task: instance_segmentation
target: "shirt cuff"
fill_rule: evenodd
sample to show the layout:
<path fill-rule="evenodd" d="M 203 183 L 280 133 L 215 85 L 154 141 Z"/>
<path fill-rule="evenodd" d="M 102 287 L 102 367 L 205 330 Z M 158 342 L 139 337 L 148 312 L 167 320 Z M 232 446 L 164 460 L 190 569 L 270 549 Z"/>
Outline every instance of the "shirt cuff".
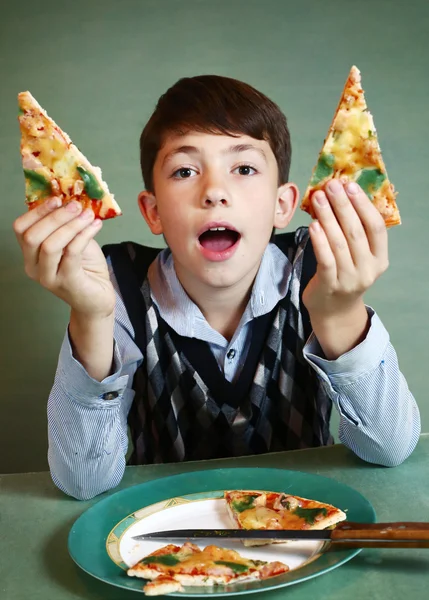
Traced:
<path fill-rule="evenodd" d="M 367 310 L 370 321 L 370 327 L 365 339 L 358 345 L 335 360 L 328 360 L 323 357 L 323 352 L 317 339 L 312 332 L 303 350 L 304 357 L 323 379 L 333 385 L 349 385 L 376 368 L 383 362 L 383 357 L 389 343 L 389 335 L 378 316 L 372 308 L 367 306 Z"/>
<path fill-rule="evenodd" d="M 67 332 L 64 338 L 60 353 L 58 367 L 58 375 L 62 383 L 64 390 L 68 397 L 77 402 L 84 405 L 101 408 L 111 408 L 118 405 L 123 395 L 128 383 L 128 375 L 121 375 L 122 367 L 122 363 L 116 342 L 114 341 L 113 373 L 100 382 L 92 378 L 85 369 L 73 356 L 70 340 Z"/>

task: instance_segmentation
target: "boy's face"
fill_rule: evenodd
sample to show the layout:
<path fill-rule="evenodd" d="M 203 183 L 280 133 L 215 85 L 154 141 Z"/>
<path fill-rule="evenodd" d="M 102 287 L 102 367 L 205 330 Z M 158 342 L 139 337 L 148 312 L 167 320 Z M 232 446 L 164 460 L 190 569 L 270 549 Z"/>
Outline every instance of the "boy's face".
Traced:
<path fill-rule="evenodd" d="M 273 227 L 284 228 L 292 217 L 298 201 L 298 189 L 291 183 L 278 187 L 278 169 L 275 157 L 268 142 L 243 135 L 238 137 L 192 132 L 185 135 L 169 137 L 157 155 L 154 167 L 154 194 L 143 191 L 139 198 L 140 208 L 152 232 L 164 235 L 173 255 L 177 274 L 185 288 L 204 285 L 213 288 L 227 288 L 233 286 L 250 286 L 258 270 L 263 253 L 270 239 Z"/>

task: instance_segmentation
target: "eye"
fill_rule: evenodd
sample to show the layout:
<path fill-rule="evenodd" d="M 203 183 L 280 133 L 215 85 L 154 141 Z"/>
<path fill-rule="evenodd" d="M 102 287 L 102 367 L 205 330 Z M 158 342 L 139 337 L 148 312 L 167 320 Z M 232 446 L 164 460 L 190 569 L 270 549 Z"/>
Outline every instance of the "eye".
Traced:
<path fill-rule="evenodd" d="M 256 174 L 256 169 L 251 166 L 247 164 L 244 164 L 239 166 L 232 172 L 238 172 L 238 174 L 244 176 L 248 176 Z"/>
<path fill-rule="evenodd" d="M 188 167 L 182 167 L 173 172 L 172 176 L 173 178 L 182 179 L 189 178 L 195 175 L 196 171 L 195 170 Z"/>

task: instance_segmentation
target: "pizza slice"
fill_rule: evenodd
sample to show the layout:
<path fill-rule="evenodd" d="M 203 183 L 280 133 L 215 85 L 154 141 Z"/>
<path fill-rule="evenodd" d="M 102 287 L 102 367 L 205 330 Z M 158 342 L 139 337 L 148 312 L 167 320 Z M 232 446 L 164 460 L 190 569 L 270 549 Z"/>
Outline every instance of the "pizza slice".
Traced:
<path fill-rule="evenodd" d="M 244 558 L 236 551 L 211 545 L 201 549 L 194 544 L 187 542 L 181 546 L 170 544 L 159 549 L 145 557 L 127 571 L 128 575 L 150 580 L 143 589 L 146 595 L 162 595 L 178 591 L 184 591 L 182 586 L 201 586 L 228 585 L 240 582 L 266 579 L 286 572 L 290 569 L 283 563 L 277 561 L 269 562 Z"/>
<path fill-rule="evenodd" d="M 379 144 L 373 118 L 367 107 L 361 83 L 360 71 L 353 65 L 347 80 L 339 103 L 316 165 L 313 170 L 311 179 L 301 203 L 301 209 L 307 212 L 314 218 L 311 202 L 312 194 L 325 186 L 326 182 L 333 178 L 340 178 L 343 182 L 356 181 L 365 192 L 384 218 L 387 227 L 400 224 L 401 220 L 396 201 L 396 192 L 388 177 Z"/>
<path fill-rule="evenodd" d="M 333 526 L 346 519 L 346 514 L 332 505 L 284 493 L 257 491 L 237 490 L 224 492 L 224 497 L 229 515 L 237 528 L 249 530 L 256 529 L 265 529 L 282 530 L 287 529 L 296 530 L 325 529 Z M 269 543 L 284 543 L 284 540 L 255 540 L 243 539 L 244 546 L 263 545 Z"/>
<path fill-rule="evenodd" d="M 30 209 L 34 208 L 51 195 L 61 197 L 63 204 L 75 199 L 82 203 L 83 208 L 91 208 L 97 218 L 106 219 L 121 215 L 121 210 L 102 178 L 101 169 L 93 166 L 72 142 L 68 135 L 51 119 L 30 93 L 26 91 L 18 94 L 18 101 L 20 110 L 19 121 L 21 136 L 21 143 L 20 147 L 25 180 L 26 203 Z"/>

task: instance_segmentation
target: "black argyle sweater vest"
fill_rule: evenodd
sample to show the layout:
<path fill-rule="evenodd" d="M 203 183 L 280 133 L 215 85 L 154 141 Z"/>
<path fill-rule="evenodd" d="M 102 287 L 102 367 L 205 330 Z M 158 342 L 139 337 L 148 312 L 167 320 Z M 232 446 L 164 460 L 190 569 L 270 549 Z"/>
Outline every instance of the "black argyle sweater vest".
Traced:
<path fill-rule="evenodd" d="M 250 348 L 244 366 L 234 384 L 225 379 L 207 343 L 197 339 L 180 336 L 162 319 L 151 297 L 147 274 L 148 268 L 160 249 L 146 247 L 130 242 L 106 246 L 102 249 L 110 259 L 126 309 L 135 333 L 135 341 L 143 355 L 143 362 L 137 370 L 133 382 L 135 395 L 128 419 L 133 446 L 129 464 L 144 464 L 220 458 L 320 446 L 332 443 L 329 427 L 332 405 L 313 370 L 303 358 L 303 347 L 311 329 L 307 311 L 302 303 L 302 292 L 315 270 L 315 259 L 306 227 L 294 232 L 275 236 L 274 242 L 293 264 L 288 293 L 271 312 L 253 320 Z"/>

